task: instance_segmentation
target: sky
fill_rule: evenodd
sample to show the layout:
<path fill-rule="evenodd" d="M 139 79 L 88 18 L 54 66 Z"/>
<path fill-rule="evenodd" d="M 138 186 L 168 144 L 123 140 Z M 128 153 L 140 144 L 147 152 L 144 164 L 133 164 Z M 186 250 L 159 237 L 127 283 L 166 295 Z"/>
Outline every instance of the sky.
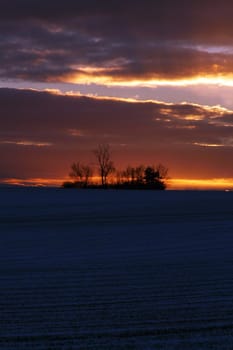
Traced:
<path fill-rule="evenodd" d="M 205 187 L 233 188 L 233 72 L 233 2 L 228 0 L 223 3 L 206 0 L 199 1 L 165 0 L 161 1 L 117 0 L 54 1 L 36 0 L 1 0 L 0 25 L 0 182 L 43 183 L 58 183 L 68 175 L 70 164 L 74 161 L 82 161 L 97 167 L 93 152 L 99 143 L 108 143 L 111 147 L 113 159 L 117 168 L 122 169 L 128 165 L 163 163 L 168 167 L 172 185 L 182 188 Z"/>

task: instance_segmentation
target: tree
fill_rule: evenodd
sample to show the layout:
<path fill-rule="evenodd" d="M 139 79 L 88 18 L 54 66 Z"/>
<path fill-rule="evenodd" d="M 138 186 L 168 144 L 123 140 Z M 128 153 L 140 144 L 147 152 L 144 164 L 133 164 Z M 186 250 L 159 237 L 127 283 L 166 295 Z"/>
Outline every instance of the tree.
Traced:
<path fill-rule="evenodd" d="M 69 175 L 71 177 L 75 179 L 76 181 L 76 182 L 80 183 L 81 186 L 87 187 L 89 182 L 90 177 L 93 175 L 93 171 L 92 169 L 89 165 L 81 164 L 80 162 L 76 162 L 71 165 L 71 171 Z"/>
<path fill-rule="evenodd" d="M 119 179 L 121 180 L 119 182 L 122 186 L 122 184 L 127 185 L 132 184 L 133 180 L 131 179 L 134 179 L 134 168 L 130 166 L 126 166 L 128 167 L 124 170 L 120 171 L 120 175 Z"/>
<path fill-rule="evenodd" d="M 136 167 L 135 170 L 135 179 L 138 184 L 143 183 L 145 169 L 144 165 L 140 165 Z"/>
<path fill-rule="evenodd" d="M 129 183 L 134 181 L 135 173 L 135 171 L 133 167 L 129 166 L 124 170 L 122 172 L 122 178 L 123 178 L 125 182 Z"/>
<path fill-rule="evenodd" d="M 145 168 L 143 165 L 140 165 L 136 167 L 129 166 L 122 172 L 122 176 L 125 180 L 127 182 L 133 184 L 138 184 L 143 183 L 144 176 L 144 172 Z"/>
<path fill-rule="evenodd" d="M 146 184 L 147 188 L 163 190 L 166 188 L 166 185 L 164 181 L 163 182 L 163 177 L 160 173 L 158 169 L 161 169 L 161 173 L 163 169 L 164 169 L 164 174 L 168 175 L 167 174 L 166 168 L 161 168 L 163 167 L 157 166 L 156 170 L 153 166 L 147 166 L 144 172 L 145 176 L 144 174 L 145 186 Z"/>
<path fill-rule="evenodd" d="M 101 177 L 101 182 L 103 187 L 107 186 L 107 184 L 108 176 L 115 171 L 114 164 L 112 160 L 111 159 L 111 155 L 110 148 L 109 144 L 99 144 L 97 149 L 94 150 L 94 154 L 96 157 L 98 162 L 99 172 L 99 173 Z"/>
<path fill-rule="evenodd" d="M 155 168 L 151 166 L 147 166 L 144 172 L 145 176 L 144 174 L 145 183 L 148 185 L 152 185 L 157 181 L 159 177 L 159 173 L 154 169 Z"/>
<path fill-rule="evenodd" d="M 168 179 L 168 168 L 166 168 L 163 164 L 159 163 L 156 167 L 156 171 L 158 172 L 160 180 L 161 179 Z"/>
<path fill-rule="evenodd" d="M 82 166 L 80 162 L 76 162 L 71 165 L 71 171 L 69 175 L 70 177 L 75 179 L 76 181 L 81 182 L 83 181 L 83 171 Z"/>
<path fill-rule="evenodd" d="M 82 168 L 83 174 L 83 178 L 84 186 L 87 187 L 89 183 L 89 179 L 93 176 L 93 169 L 88 165 L 83 165 Z"/>

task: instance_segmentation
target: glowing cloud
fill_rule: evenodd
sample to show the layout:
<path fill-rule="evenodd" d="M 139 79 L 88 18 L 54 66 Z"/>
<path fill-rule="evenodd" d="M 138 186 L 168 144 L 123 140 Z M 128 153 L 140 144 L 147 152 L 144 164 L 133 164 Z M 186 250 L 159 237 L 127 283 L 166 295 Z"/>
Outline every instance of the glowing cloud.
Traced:
<path fill-rule="evenodd" d="M 201 143 L 196 142 L 192 144 L 196 146 L 207 147 L 224 147 L 224 145 L 222 144 L 215 144 Z"/>
<path fill-rule="evenodd" d="M 15 141 L 11 141 L 7 140 L 8 141 L 0 141 L 1 144 L 11 144 L 19 146 L 25 146 L 42 147 L 48 147 L 53 145 L 52 143 L 46 142 L 38 142 L 26 140 Z"/>
<path fill-rule="evenodd" d="M 121 75 L 121 70 L 119 69 L 119 74 L 112 76 L 113 68 L 108 68 L 108 69 L 96 67 L 86 67 L 81 69 L 84 72 L 74 73 L 69 73 L 68 75 L 64 75 L 56 77 L 59 81 L 68 83 L 79 84 L 95 84 L 119 87 L 141 87 L 154 88 L 163 86 L 166 87 L 184 87 L 201 85 L 205 86 L 209 85 L 210 86 L 229 87 L 233 87 L 233 74 L 229 73 L 223 74 L 209 74 L 204 72 L 203 75 L 196 76 L 192 77 L 192 76 L 184 78 L 175 78 L 165 79 L 162 76 L 157 78 L 153 78 L 153 72 L 146 75 L 146 80 L 143 76 L 139 79 L 135 79 L 135 76 L 124 77 L 124 75 Z M 53 77 L 47 81 L 54 81 Z"/>

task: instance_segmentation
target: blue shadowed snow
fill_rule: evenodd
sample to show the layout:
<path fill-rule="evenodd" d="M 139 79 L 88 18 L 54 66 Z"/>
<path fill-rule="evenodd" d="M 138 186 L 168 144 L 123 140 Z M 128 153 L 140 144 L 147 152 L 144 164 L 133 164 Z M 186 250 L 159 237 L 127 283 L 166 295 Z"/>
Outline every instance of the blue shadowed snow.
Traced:
<path fill-rule="evenodd" d="M 233 342 L 233 192 L 120 191 L 45 189 L 11 189 L 2 188 L 0 192 L 1 197 L 0 212 L 0 349 L 8 350 L 49 349 L 148 350 L 152 349 L 181 350 L 191 349 L 200 350 L 214 349 L 230 350 Z"/>

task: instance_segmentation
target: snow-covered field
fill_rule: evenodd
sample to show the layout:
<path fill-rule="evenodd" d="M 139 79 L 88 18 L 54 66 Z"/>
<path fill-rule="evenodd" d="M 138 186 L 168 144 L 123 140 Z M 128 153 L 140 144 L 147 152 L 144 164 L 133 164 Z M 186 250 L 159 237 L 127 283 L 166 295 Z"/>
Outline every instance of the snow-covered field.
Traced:
<path fill-rule="evenodd" d="M 233 192 L 119 191 L 47 189 L 13 189 L 1 188 L 0 193 L 1 198 L 0 211 L 0 350 L 28 349 L 59 350 L 77 349 L 118 350 L 134 349 L 139 350 L 161 349 L 172 350 L 205 350 L 209 349 L 228 350 L 233 349 Z"/>

